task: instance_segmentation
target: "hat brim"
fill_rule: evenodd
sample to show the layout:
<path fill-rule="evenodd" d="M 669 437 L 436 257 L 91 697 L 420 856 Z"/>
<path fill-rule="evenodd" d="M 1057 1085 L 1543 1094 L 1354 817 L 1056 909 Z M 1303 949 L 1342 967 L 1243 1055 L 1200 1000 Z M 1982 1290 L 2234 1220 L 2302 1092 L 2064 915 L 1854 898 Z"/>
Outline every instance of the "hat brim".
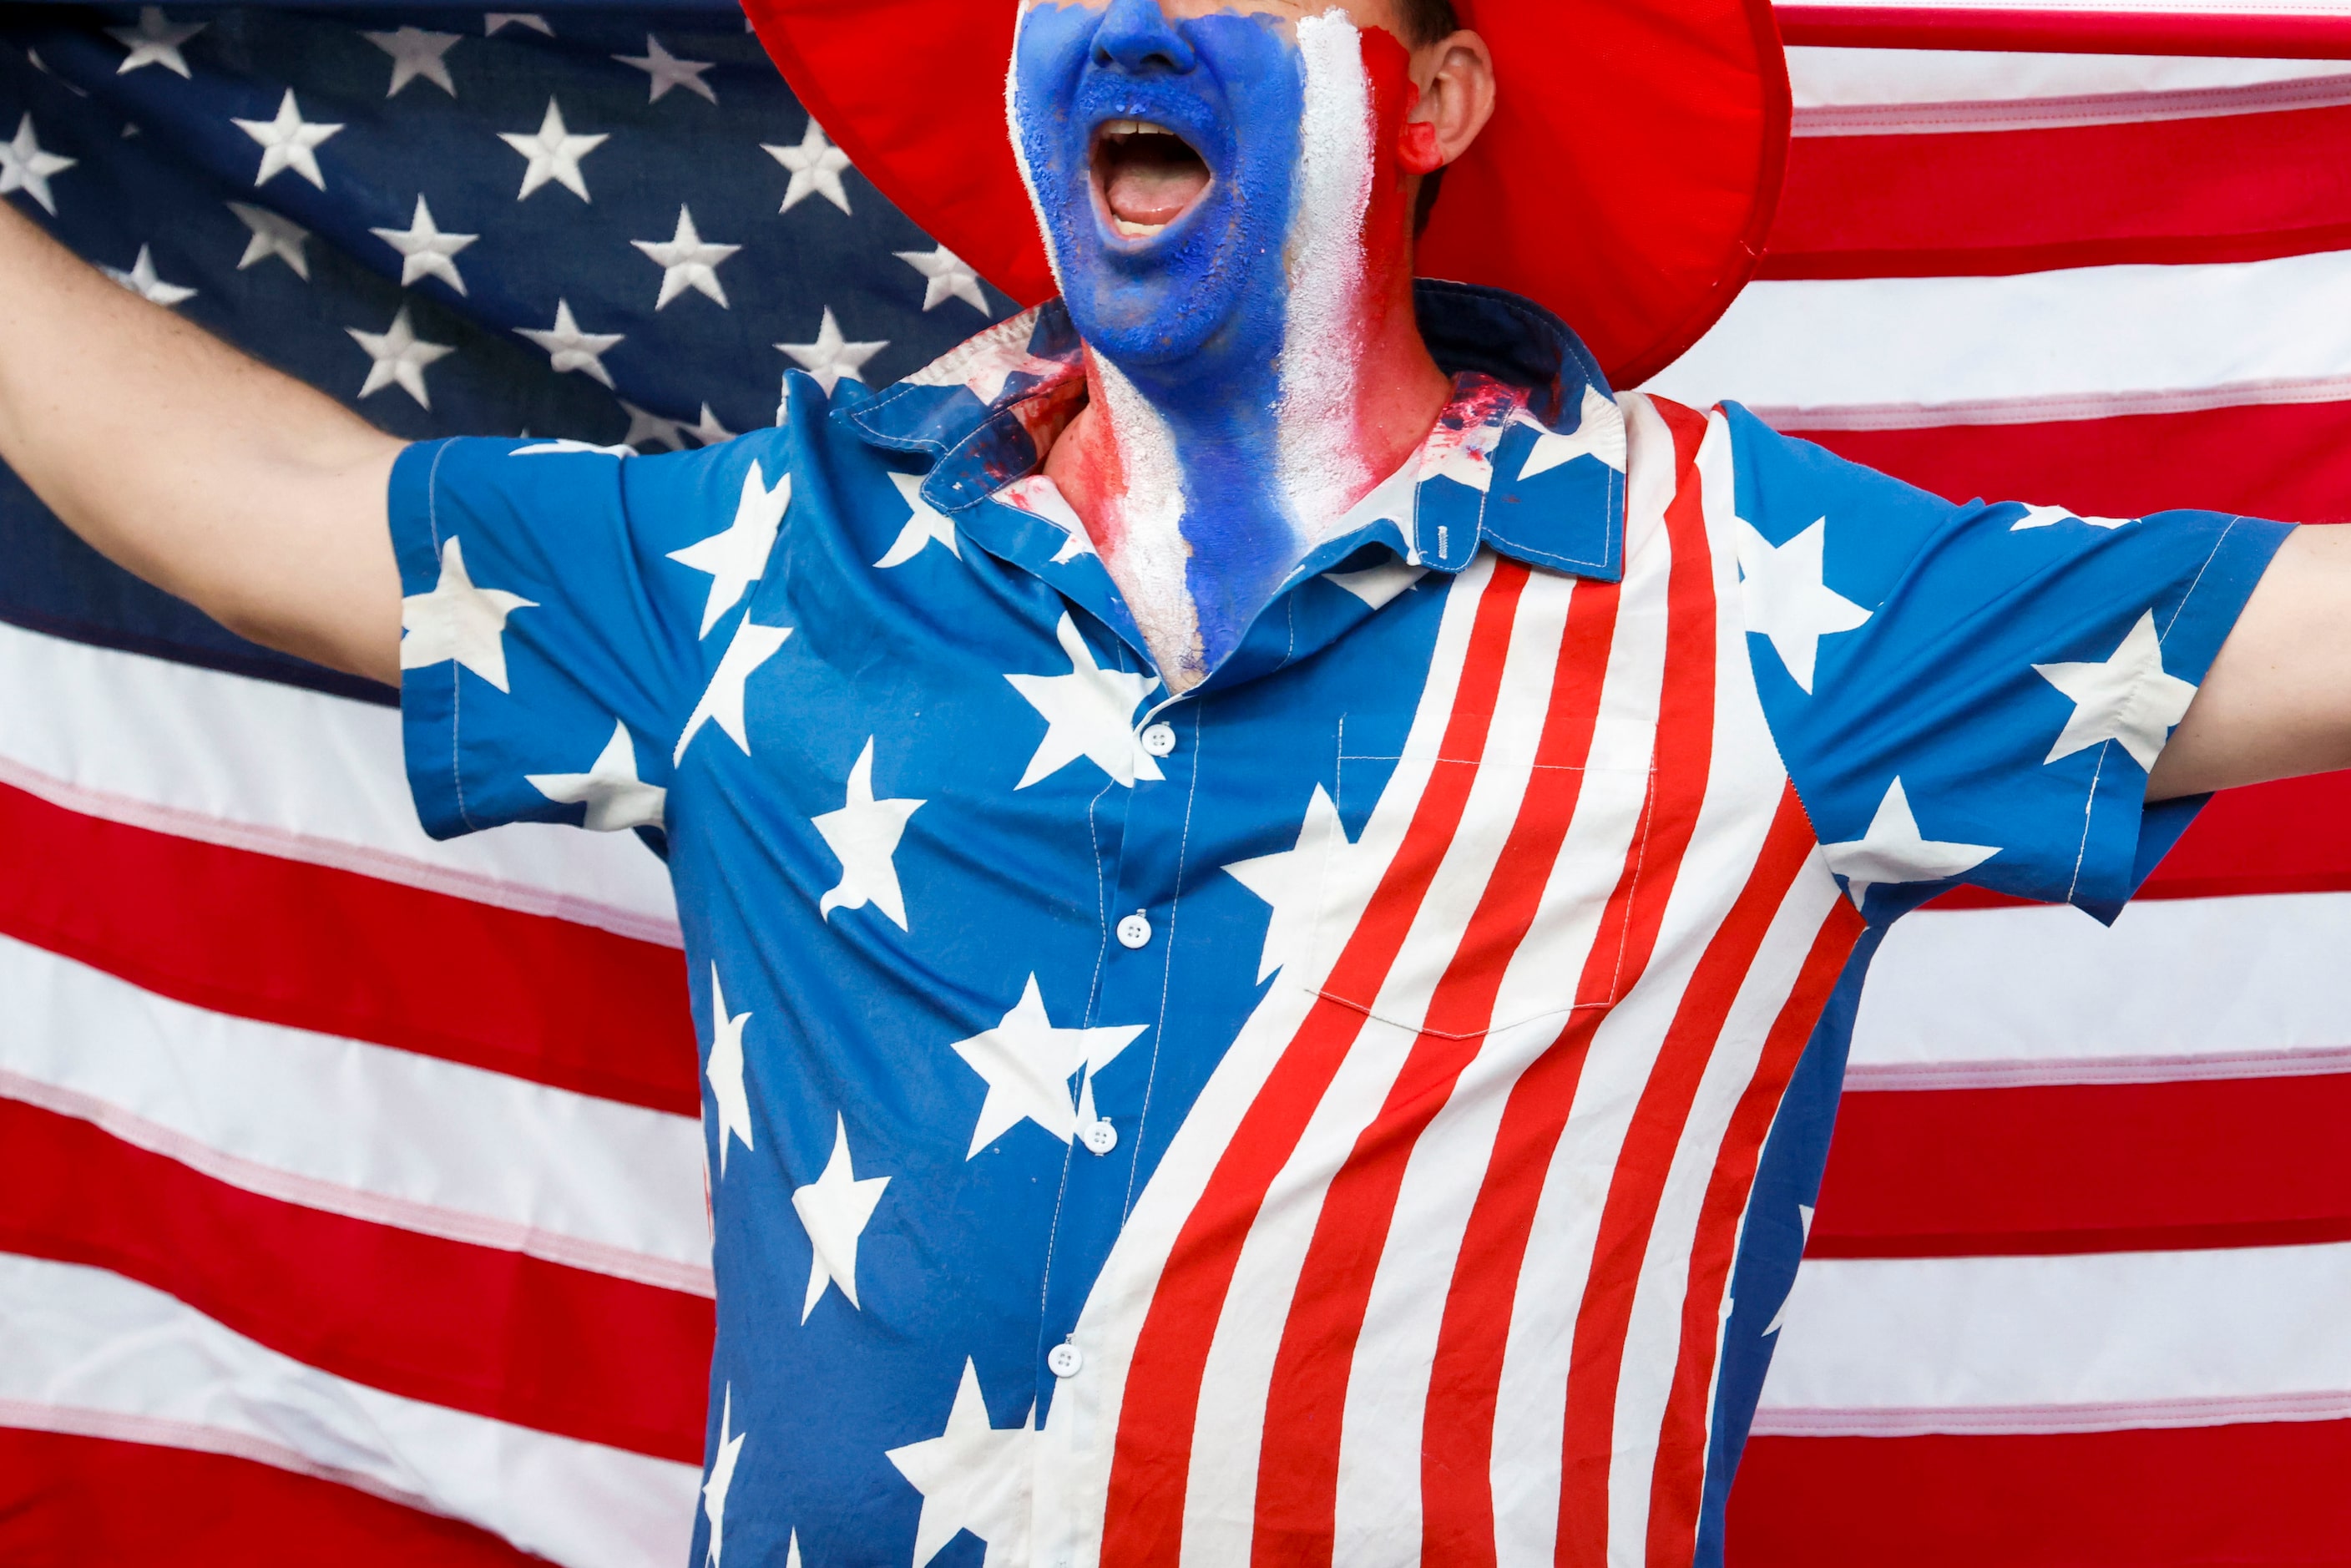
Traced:
<path fill-rule="evenodd" d="M 1769 0 L 1457 0 L 1457 11 L 1493 46 L 1499 95 L 1493 122 L 1454 166 L 1416 260 L 1420 273 L 1511 289 L 1552 308 L 1577 329 L 1615 385 L 1635 385 L 1674 361 L 1718 319 L 1754 271 L 1777 203 L 1786 157 L 1791 103 L 1783 54 Z M 914 221 L 1018 302 L 1048 298 L 1054 286 L 1004 126 L 1004 82 L 1018 11 L 1011 0 L 744 0 L 755 30 L 804 105 L 871 182 Z"/>

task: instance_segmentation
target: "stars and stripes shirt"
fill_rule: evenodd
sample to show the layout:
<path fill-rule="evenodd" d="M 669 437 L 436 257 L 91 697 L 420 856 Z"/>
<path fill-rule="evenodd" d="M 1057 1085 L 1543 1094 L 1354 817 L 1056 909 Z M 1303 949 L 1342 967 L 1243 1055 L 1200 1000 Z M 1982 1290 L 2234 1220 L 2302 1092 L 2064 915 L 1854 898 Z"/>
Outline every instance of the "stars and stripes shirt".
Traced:
<path fill-rule="evenodd" d="M 1013 318 L 882 393 L 793 374 L 779 427 L 673 456 L 546 440 L 464 439 L 412 446 L 393 475 L 411 785 L 436 836 L 529 820 L 658 835 L 677 888 L 701 1043 L 719 1312 L 695 1562 L 1069 1563 L 1716 1561 L 1722 1509 L 1817 1183 L 1861 970 L 1888 921 L 1959 881 L 2112 914 L 2194 808 L 2143 806 L 2148 769 L 2285 530 L 2219 513 L 2096 518 L 2018 504 L 1955 506 L 1771 431 L 1744 413 L 1612 393 L 1566 329 L 1506 296 L 1424 284 L 1423 320 L 1457 394 L 1417 458 L 1301 566 L 1228 662 L 1183 697 L 1168 695 L 1084 530 L 1035 470 L 1082 371 L 1058 307 Z"/>

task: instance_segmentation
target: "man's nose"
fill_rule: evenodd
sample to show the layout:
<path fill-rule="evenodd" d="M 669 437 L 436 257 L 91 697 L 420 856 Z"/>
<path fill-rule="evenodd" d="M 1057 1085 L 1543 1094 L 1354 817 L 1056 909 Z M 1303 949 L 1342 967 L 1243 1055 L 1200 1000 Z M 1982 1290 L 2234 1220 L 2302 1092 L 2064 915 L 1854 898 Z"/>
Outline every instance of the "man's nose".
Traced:
<path fill-rule="evenodd" d="M 1189 45 L 1171 27 L 1157 0 L 1112 0 L 1093 42 L 1092 57 L 1097 67 L 1116 67 L 1131 74 L 1184 73 L 1193 69 L 1196 58 Z"/>

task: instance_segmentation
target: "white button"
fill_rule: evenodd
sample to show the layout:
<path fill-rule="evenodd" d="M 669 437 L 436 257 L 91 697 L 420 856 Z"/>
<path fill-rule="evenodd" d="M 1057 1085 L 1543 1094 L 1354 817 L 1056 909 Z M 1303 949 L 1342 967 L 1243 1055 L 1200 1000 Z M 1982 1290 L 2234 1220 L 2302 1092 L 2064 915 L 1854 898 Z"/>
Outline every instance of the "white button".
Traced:
<path fill-rule="evenodd" d="M 1140 738 L 1144 750 L 1154 758 L 1165 758 L 1176 748 L 1176 737 L 1172 727 L 1163 722 L 1151 724 L 1142 731 Z"/>
<path fill-rule="evenodd" d="M 1148 918 L 1139 911 L 1122 918 L 1116 928 L 1116 935 L 1122 945 L 1130 949 L 1139 949 L 1146 946 L 1151 939 L 1153 929 Z"/>
<path fill-rule="evenodd" d="M 1049 1369 L 1058 1377 L 1065 1379 L 1074 1376 L 1083 1366 L 1083 1354 L 1074 1344 L 1065 1342 L 1053 1347 L 1047 1357 Z"/>
<path fill-rule="evenodd" d="M 1107 1120 L 1097 1120 L 1087 1125 L 1081 1134 L 1085 1146 L 1097 1155 L 1105 1155 L 1113 1151 L 1118 1145 L 1118 1134 L 1113 1124 Z"/>

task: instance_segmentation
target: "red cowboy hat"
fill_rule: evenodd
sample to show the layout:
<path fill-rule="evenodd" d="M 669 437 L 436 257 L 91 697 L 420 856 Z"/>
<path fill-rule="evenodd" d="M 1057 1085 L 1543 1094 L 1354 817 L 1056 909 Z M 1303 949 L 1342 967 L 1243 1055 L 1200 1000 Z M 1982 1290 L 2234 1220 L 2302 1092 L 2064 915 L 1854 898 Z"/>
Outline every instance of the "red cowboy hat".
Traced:
<path fill-rule="evenodd" d="M 1616 385 L 1634 386 L 1673 361 L 1719 318 L 1755 268 L 1780 191 L 1791 116 L 1784 60 L 1769 0 L 1455 0 L 1464 25 L 1477 27 L 1493 47 L 1500 94 L 1493 122 L 1451 171 L 1417 260 L 1422 273 L 1508 288 L 1549 306 L 1581 334 Z M 865 175 L 914 221 L 1023 305 L 1048 298 L 1054 287 L 1004 125 L 1004 78 L 1017 19 L 1014 0 L 744 0 L 757 33 L 804 104 Z"/>

